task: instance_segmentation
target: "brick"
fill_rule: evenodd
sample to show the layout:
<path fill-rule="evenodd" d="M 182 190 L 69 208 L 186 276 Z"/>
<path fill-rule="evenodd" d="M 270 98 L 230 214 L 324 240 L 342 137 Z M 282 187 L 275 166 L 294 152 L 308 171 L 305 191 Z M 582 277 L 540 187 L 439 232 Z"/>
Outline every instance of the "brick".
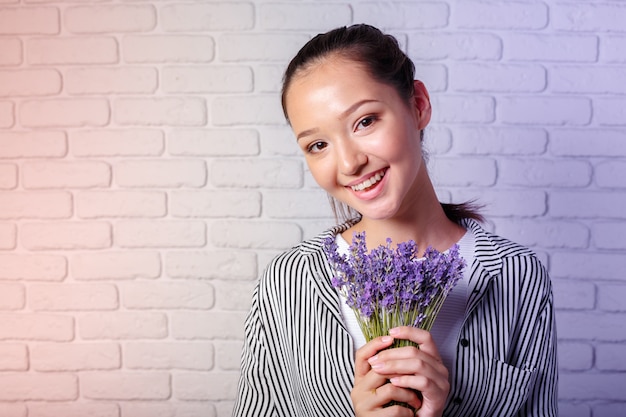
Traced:
<path fill-rule="evenodd" d="M 507 2 L 506 4 L 492 1 L 488 2 L 476 1 L 472 2 L 460 2 L 454 4 L 454 12 L 452 15 L 452 21 L 455 26 L 462 28 L 478 29 L 521 30 L 533 30 L 542 29 L 547 26 L 549 19 L 549 15 L 548 8 L 545 4 L 539 3 Z"/>
<path fill-rule="evenodd" d="M 342 26 L 349 25 L 353 21 L 352 16 L 353 12 L 349 4 L 322 4 L 305 4 L 260 4 L 257 11 L 259 23 L 262 29 L 283 31 L 288 30 L 298 30 L 323 31 Z M 372 22 L 373 17 L 381 17 L 377 14 L 367 12 L 367 4 L 360 7 L 356 7 L 354 11 L 354 21 L 361 21 L 359 12 L 370 15 L 369 23 L 376 25 L 376 22 Z M 433 16 L 434 21 L 439 16 Z M 383 10 L 377 10 L 379 14 Z M 428 11 L 423 11 L 423 13 L 428 13 Z M 425 4 L 425 8 L 429 9 Z"/>
<path fill-rule="evenodd" d="M 175 126 L 201 126 L 207 123 L 207 110 L 205 100 L 201 98 L 193 97 L 166 97 L 164 98 L 121 98 L 116 100 L 113 104 L 113 117 L 116 122 L 122 125 Z"/>
<path fill-rule="evenodd" d="M 170 192 L 170 200 L 171 214 L 175 217 L 181 217 L 185 218 L 196 217 L 208 217 L 212 218 L 229 217 L 249 218 L 254 217 L 259 217 L 261 213 L 261 194 L 256 191 L 227 190 L 193 191 L 182 190 Z"/>
<path fill-rule="evenodd" d="M 194 373 L 180 373 L 173 376 L 173 392 L 174 398 L 185 400 L 217 401 L 227 399 L 232 399 L 235 397 L 238 380 L 238 373 L 221 372 L 221 373 L 204 374 Z"/>
<path fill-rule="evenodd" d="M 460 187 L 471 186 L 490 186 L 496 183 L 497 172 L 495 160 L 483 158 L 472 158 L 468 157 L 462 158 L 445 158 L 441 157 L 429 162 L 429 168 L 431 172 L 431 178 L 435 184 L 445 186 L 456 186 Z"/>
<path fill-rule="evenodd" d="M 254 68 L 254 83 L 255 91 L 262 93 L 279 93 L 282 88 L 282 78 L 285 68 L 283 65 L 261 64 Z"/>
<path fill-rule="evenodd" d="M 171 155 L 184 156 L 249 156 L 258 155 L 260 151 L 259 136 L 258 131 L 251 129 L 174 129 L 168 135 L 168 150 Z"/>
<path fill-rule="evenodd" d="M 522 159 L 498 159 L 498 183 L 508 185 L 518 185 L 528 187 L 585 187 L 591 183 L 592 175 L 592 166 L 587 162 L 579 161 L 536 159 L 520 160 Z"/>
<path fill-rule="evenodd" d="M 76 194 L 75 200 L 77 215 L 82 218 L 130 217 L 153 218 L 164 217 L 167 213 L 167 206 L 166 193 L 162 192 L 148 191 L 87 191 Z"/>
<path fill-rule="evenodd" d="M 547 209 L 546 192 L 535 190 L 505 189 L 472 189 L 471 191 L 466 189 L 454 190 L 452 201 L 469 201 L 477 198 L 479 204 L 485 204 L 484 214 L 488 217 L 493 216 L 533 217 L 545 215 Z"/>
<path fill-rule="evenodd" d="M 214 341 L 215 349 L 215 359 L 218 369 L 225 370 L 240 370 L 241 354 L 243 347 L 243 341 Z"/>
<path fill-rule="evenodd" d="M 558 406 L 559 411 L 559 415 L 571 417 L 591 417 L 591 412 L 590 408 L 587 404 L 573 403 L 568 403 L 563 401 L 559 401 Z"/>
<path fill-rule="evenodd" d="M 248 33 L 227 33 L 220 36 L 218 40 L 220 60 L 224 62 L 259 61 L 268 62 L 284 62 L 291 59 L 305 43 L 309 40 L 309 36 L 296 34 Z"/>
<path fill-rule="evenodd" d="M 498 119 L 504 123 L 538 125 L 553 125 L 560 126 L 566 125 L 580 126 L 590 124 L 592 115 L 592 106 L 589 99 L 580 97 L 518 97 L 503 97 L 498 99 Z"/>
<path fill-rule="evenodd" d="M 560 370 L 575 371 L 582 371 L 589 370 L 592 368 L 594 360 L 594 349 L 590 344 L 578 342 L 560 342 L 558 346 L 559 362 L 559 366 Z"/>
<path fill-rule="evenodd" d="M 234 251 L 213 251 L 191 252 L 167 252 L 165 262 L 166 264 L 165 269 L 167 275 L 174 278 L 223 279 L 232 279 L 236 280 L 241 279 L 252 280 L 256 278 L 257 274 L 257 267 L 256 258 L 254 254 L 250 252 Z"/>
<path fill-rule="evenodd" d="M 41 219 L 62 219 L 69 218 L 72 214 L 72 198 L 70 193 L 62 191 L 20 191 L 0 192 L 0 219 L 32 219 L 36 218 Z"/>
<path fill-rule="evenodd" d="M 28 297 L 29 307 L 35 311 L 78 311 L 101 310 L 113 310 L 119 307 L 117 287 L 109 284 L 82 284 L 65 283 L 61 284 L 41 284 L 28 286 Z"/>
<path fill-rule="evenodd" d="M 34 313 L 2 313 L 0 316 L 0 340 L 5 340 L 9 339 L 18 340 L 41 341 L 55 341 L 60 342 L 73 340 L 74 336 L 74 319 L 69 316 Z M 0 392 L 5 391 L 0 388 Z"/>
<path fill-rule="evenodd" d="M 278 249 L 291 247 L 301 241 L 302 230 L 294 223 L 276 222 L 230 221 L 224 220 L 222 221 L 217 221 L 212 225 L 211 232 L 212 241 L 218 247 L 241 248 L 272 249 Z"/>
<path fill-rule="evenodd" d="M 576 4 L 557 4 L 553 6 L 551 23 L 556 29 L 579 32 L 590 31 L 588 32 L 610 31 L 624 31 L 623 23 L 626 19 L 626 6 L 618 4 L 585 4 L 585 2 Z"/>
<path fill-rule="evenodd" d="M 9 102 L 0 102 L 0 128 L 8 128 L 13 126 L 15 122 L 14 107 L 13 103 Z"/>
<path fill-rule="evenodd" d="M 129 94 L 154 93 L 158 85 L 158 74 L 155 68 L 122 67 L 100 68 L 70 68 L 65 72 L 64 81 L 65 90 L 70 94 L 80 95 L 87 94 Z"/>
<path fill-rule="evenodd" d="M 26 223 L 22 225 L 20 233 L 22 245 L 27 249 L 32 250 L 67 250 L 90 249 L 103 249 L 111 246 L 111 228 L 110 224 L 103 222 L 58 222 L 54 223 Z"/>
<path fill-rule="evenodd" d="M 163 131 L 153 129 L 137 129 L 127 128 L 122 130 L 114 129 L 90 130 L 78 130 L 70 132 L 69 145 L 70 151 L 74 156 L 85 157 L 116 156 L 158 156 L 162 154 L 165 148 Z"/>
<path fill-rule="evenodd" d="M 10 38 L 2 37 L 0 40 L 0 51 L 2 51 L 2 54 L 0 54 L 0 66 L 16 66 L 22 64 L 22 41 L 17 38 Z"/>
<path fill-rule="evenodd" d="M 425 64 L 419 63 L 415 65 L 415 77 L 423 82 L 428 88 L 428 92 L 442 92 L 448 90 L 448 67 L 440 64 Z"/>
<path fill-rule="evenodd" d="M 0 345 L 0 371 L 4 372 L 7 371 L 27 371 L 29 364 L 29 357 L 27 347 L 25 344 L 10 344 L 5 342 Z"/>
<path fill-rule="evenodd" d="M 603 36 L 600 40 L 600 60 L 604 62 L 611 63 L 626 63 L 626 57 L 623 52 L 626 47 L 626 36 Z"/>
<path fill-rule="evenodd" d="M 624 193 L 616 192 L 599 192 L 589 191 L 582 193 L 579 191 L 550 191 L 550 214 L 556 217 L 577 218 L 594 218 L 598 217 L 621 219 L 626 218 L 626 213 L 622 209 L 621 205 L 624 200 Z"/>
<path fill-rule="evenodd" d="M 164 31 L 169 32 L 220 31 L 224 30 L 233 31 L 241 31 L 254 28 L 255 14 L 254 5 L 250 3 L 217 3 L 215 4 L 175 4 L 162 7 L 160 11 L 161 25 Z"/>
<path fill-rule="evenodd" d="M 57 99 L 25 101 L 20 105 L 20 120 L 22 125 L 26 127 L 73 127 L 96 126 L 103 126 L 109 123 L 110 116 L 110 112 L 108 100 L 97 98 L 86 98 L 84 99 Z"/>
<path fill-rule="evenodd" d="M 223 401 L 215 403 L 200 401 L 198 402 L 181 402 L 176 411 L 176 417 L 193 417 L 197 416 L 214 417 L 232 415 L 234 407 L 231 404 L 230 408 L 225 408 Z M 223 412 L 221 408 L 224 408 Z"/>
<path fill-rule="evenodd" d="M 328 202 L 328 196 L 324 191 L 317 189 L 315 190 L 302 190 L 298 191 L 296 199 L 292 191 L 279 191 L 277 190 L 265 191 L 263 195 L 263 213 L 271 218 L 325 218 L 333 215 Z"/>
<path fill-rule="evenodd" d="M 0 283 L 0 310 L 16 310 L 23 309 L 25 305 L 26 292 L 24 286 L 20 284 L 8 283 Z"/>
<path fill-rule="evenodd" d="M 164 343 L 152 342 L 148 343 L 138 342 L 125 343 L 124 352 L 125 365 L 130 369 L 158 369 L 162 370 L 175 369 L 206 371 L 213 369 L 214 365 L 214 348 L 212 343 L 202 342 L 180 342 Z"/>
<path fill-rule="evenodd" d="M 622 342 L 626 340 L 626 330 L 623 325 L 626 314 L 621 313 L 565 311 L 561 311 L 557 316 L 557 327 L 559 330 L 559 338 L 563 339 L 578 340 L 583 339 L 612 342 Z M 581 329 L 585 329 L 584 334 L 581 334 Z"/>
<path fill-rule="evenodd" d="M 561 156 L 609 156 L 613 157 L 626 156 L 626 149 L 620 145 L 626 140 L 626 131 L 620 130 L 585 128 L 583 129 L 556 129 L 551 131 L 550 138 L 550 149 L 553 154 Z M 590 136 L 595 139 L 589 140 Z"/>
<path fill-rule="evenodd" d="M 623 411 L 623 402 L 617 402 L 610 404 L 593 404 L 593 415 L 598 416 L 619 416 Z M 586 417 L 589 415 L 585 413 L 585 416 Z"/>
<path fill-rule="evenodd" d="M 565 373 L 559 376 L 559 398 L 565 400 L 570 399 L 578 401 L 599 400 L 606 400 L 621 401 L 623 398 L 623 388 L 626 383 L 626 373 L 607 373 L 585 372 L 583 373 Z"/>
<path fill-rule="evenodd" d="M 128 309 L 197 309 L 204 310 L 211 309 L 215 303 L 215 294 L 214 287 L 208 283 L 187 281 L 185 282 L 144 282 L 138 282 L 124 283 L 120 288 L 121 297 L 123 306 Z"/>
<path fill-rule="evenodd" d="M 570 279 L 552 279 L 555 302 L 555 307 L 559 310 L 592 310 L 596 304 L 596 287 L 593 283 L 582 281 L 577 281 Z"/>
<path fill-rule="evenodd" d="M 294 133 L 289 126 L 261 126 L 259 129 L 261 149 L 263 154 L 269 156 L 296 156 L 301 158 L 302 154 L 301 150 L 297 145 Z"/>
<path fill-rule="evenodd" d="M 540 155 L 546 152 L 548 142 L 548 135 L 546 131 L 542 129 L 518 127 L 508 127 L 504 128 L 498 127 L 452 126 L 451 126 L 451 128 L 453 138 L 452 149 L 460 154 L 493 155 Z"/>
<path fill-rule="evenodd" d="M 623 181 L 624 175 L 626 175 L 626 162 L 617 161 L 600 162 L 595 168 L 595 180 L 597 185 L 601 187 L 614 188 L 622 188 L 626 187 Z"/>
<path fill-rule="evenodd" d="M 69 374 L 32 374 L 24 373 L 22 374 L 6 374 L 0 375 L 0 400 L 9 401 L 25 401 L 29 400 L 42 401 L 52 401 L 75 400 L 78 398 L 78 380 L 77 376 Z"/>
<path fill-rule="evenodd" d="M 626 307 L 623 302 L 624 298 L 623 298 L 626 294 L 626 285 L 616 284 L 600 284 L 598 287 L 598 300 L 599 308 L 603 311 L 622 312 L 626 311 Z"/>
<path fill-rule="evenodd" d="M 504 57 L 508 60 L 515 60 L 549 62 L 593 62 L 597 60 L 598 54 L 598 39 L 596 36 L 578 35 L 538 34 L 512 33 L 503 35 L 504 43 Z"/>
<path fill-rule="evenodd" d="M 427 128 L 423 142 L 422 151 L 426 153 L 426 158 L 428 161 L 428 155 L 434 155 L 447 154 L 451 150 L 452 144 L 452 135 L 451 131 L 448 127 L 440 126 L 434 126 L 434 125 Z"/>
<path fill-rule="evenodd" d="M 232 311 L 249 311 L 252 300 L 252 295 L 256 282 L 252 281 L 238 281 L 230 280 L 228 281 L 218 281 L 215 283 L 216 293 L 216 298 L 217 302 L 216 306 L 219 310 Z"/>
<path fill-rule="evenodd" d="M 161 70 L 161 83 L 163 91 L 170 93 L 240 93 L 251 92 L 254 86 L 252 68 L 243 66 L 196 66 L 192 67 L 166 67 Z"/>
<path fill-rule="evenodd" d="M 12 131 L 10 132 L 0 132 L 0 158 L 13 158 L 17 159 L 36 158 L 53 158 L 66 156 L 67 148 L 66 133 L 59 131 Z"/>
<path fill-rule="evenodd" d="M 26 60 L 29 64 L 40 65 L 73 65 L 84 64 L 89 65 L 110 64 L 114 64 L 118 62 L 118 45 L 116 39 L 111 37 L 87 37 L 41 38 L 26 39 Z"/>
<path fill-rule="evenodd" d="M 436 110 L 433 115 L 433 122 L 437 124 L 441 123 L 445 124 L 450 123 L 489 123 L 495 120 L 495 103 L 492 97 L 470 96 L 460 96 L 441 96 L 432 98 L 432 106 Z"/>
<path fill-rule="evenodd" d="M 65 189 L 74 188 L 93 188 L 108 187 L 111 182 L 111 167 L 107 163 L 96 161 L 68 161 L 50 162 L 47 161 L 43 162 L 27 162 L 22 165 L 22 185 L 28 189 L 57 188 Z"/>
<path fill-rule="evenodd" d="M 546 88 L 547 82 L 547 75 L 546 71 L 542 66 L 536 65 L 492 64 L 456 63 L 450 67 L 450 86 L 453 91 L 482 92 L 541 92 Z"/>
<path fill-rule="evenodd" d="M 0 253 L 0 265 L 3 265 L 0 269 L 0 279 L 11 280 L 42 281 L 61 281 L 67 276 L 67 261 L 65 256 L 45 254 L 38 255 L 13 253 L 3 254 Z"/>
<path fill-rule="evenodd" d="M 244 335 L 243 331 L 244 329 L 243 325 L 247 312 L 239 312 L 235 311 L 221 312 L 212 311 L 210 312 L 173 312 L 171 315 L 171 327 L 172 335 L 175 339 L 186 340 L 204 339 L 239 340 L 243 339 Z"/>
<path fill-rule="evenodd" d="M 599 222 L 592 225 L 592 234 L 595 247 L 602 249 L 626 249 L 626 242 L 620 238 L 626 230 L 626 225 L 622 222 Z"/>
<path fill-rule="evenodd" d="M 233 412 L 235 403 L 234 399 L 234 395 L 232 400 L 220 401 L 216 402 L 215 405 L 217 416 L 227 415 L 231 415 Z M 193 417 L 193 415 L 189 415 L 188 417 Z"/>
<path fill-rule="evenodd" d="M 85 340 L 107 339 L 124 340 L 147 339 L 162 339 L 166 337 L 168 333 L 168 321 L 166 315 L 162 313 L 132 312 L 99 312 L 95 313 L 86 313 L 78 317 L 77 327 L 80 337 Z"/>
<path fill-rule="evenodd" d="M 38 96 L 53 95 L 61 92 L 61 76 L 58 71 L 50 69 L 22 69 L 18 71 L 10 70 L 0 71 L 0 97 Z"/>
<path fill-rule="evenodd" d="M 152 5 L 90 5 L 88 6 L 82 6 L 68 7 L 64 12 L 64 27 L 69 31 L 73 33 L 99 33 L 112 32 L 116 33 L 125 32 L 142 32 L 149 31 L 155 28 L 156 24 L 156 11 Z"/>
<path fill-rule="evenodd" d="M 46 372 L 55 371 L 64 372 L 92 370 L 108 370 L 119 369 L 121 366 L 121 358 L 120 345 L 113 343 L 74 343 L 36 344 L 30 347 L 30 352 L 31 364 L 34 370 Z"/>
<path fill-rule="evenodd" d="M 550 272 L 553 277 L 573 278 L 588 279 L 613 280 L 622 281 L 623 277 L 622 271 L 626 270 L 626 260 L 623 255 L 616 253 L 562 252 L 556 252 L 551 255 L 551 265 Z"/>
<path fill-rule="evenodd" d="M 207 170 L 204 161 L 199 159 L 187 160 L 182 159 L 162 160 L 145 160 L 135 161 L 129 160 L 118 162 L 114 167 L 115 176 L 117 184 L 122 187 L 165 187 L 169 188 L 192 187 L 201 187 L 206 184 L 207 174 Z"/>
<path fill-rule="evenodd" d="M 414 32 L 409 35 L 406 53 L 415 61 L 426 60 L 438 60 L 449 59 L 457 61 L 460 60 L 483 60 L 488 61 L 499 60 L 502 56 L 502 40 L 497 36 L 491 34 L 473 33 L 446 33 L 434 32 L 430 33 Z"/>
<path fill-rule="evenodd" d="M 116 224 L 114 229 L 115 241 L 117 245 L 124 248 L 143 247 L 151 248 L 160 247 L 174 248 L 197 247 L 203 247 L 206 243 L 206 227 L 203 221 L 132 221 L 121 221 Z"/>
<path fill-rule="evenodd" d="M 18 183 L 18 169 L 17 165 L 13 164 L 8 164 L 0 163 L 0 190 L 8 190 L 16 188 Z"/>
<path fill-rule="evenodd" d="M 120 403 L 121 417 L 150 417 L 154 416 L 165 417 L 176 417 L 180 416 L 181 403 L 174 404 L 173 402 L 169 401 L 148 402 L 146 401 L 128 401 Z M 210 414 L 206 417 L 216 417 Z M 204 415 L 201 412 L 199 415 Z"/>
<path fill-rule="evenodd" d="M 256 187 L 279 188 L 298 188 L 302 185 L 303 175 L 301 161 L 291 160 L 267 159 L 244 160 L 240 159 L 221 159 L 213 161 L 210 176 L 212 184 L 221 187 Z"/>
<path fill-rule="evenodd" d="M 620 344 L 599 343 L 596 347 L 596 366 L 599 370 L 612 371 L 626 371 L 626 367 L 623 360 L 624 356 L 626 353 L 626 347 Z"/>
<path fill-rule="evenodd" d="M 70 258 L 71 274 L 74 279 L 81 280 L 116 280 L 146 278 L 151 279 L 158 278 L 161 273 L 161 260 L 158 252 L 143 251 L 131 251 L 127 250 L 122 252 L 108 252 L 82 253 L 71 255 Z"/>
<path fill-rule="evenodd" d="M 96 417 L 119 417 L 119 408 L 118 404 L 101 402 L 95 403 L 82 403 L 78 402 L 58 403 L 49 403 L 29 403 L 28 408 L 28 417 L 56 417 L 60 416 L 71 417 L 81 417 L 85 416 Z"/>
<path fill-rule="evenodd" d="M 81 374 L 80 383 L 80 389 L 81 393 L 85 398 L 94 399 L 135 400 L 164 400 L 169 398 L 171 394 L 170 389 L 170 375 L 166 373 L 146 372 L 117 372 L 113 373 L 95 372 Z"/>
<path fill-rule="evenodd" d="M 59 12 L 56 7 L 15 7 L 7 8 L 0 8 L 0 35 L 53 35 L 58 34 L 60 29 Z"/>
<path fill-rule="evenodd" d="M 16 248 L 17 236 L 17 227 L 15 224 L 7 223 L 0 223 L 0 250 L 7 250 Z"/>
<path fill-rule="evenodd" d="M 284 117 L 279 102 L 275 96 L 264 96 L 248 96 L 218 97 L 213 100 L 211 104 L 211 119 L 216 126 L 225 126 L 277 124 L 284 124 Z"/>
<path fill-rule="evenodd" d="M 621 98 L 600 98 L 594 99 L 594 121 L 601 125 L 605 125 L 622 126 L 626 125 L 626 99 L 619 97 Z"/>
<path fill-rule="evenodd" d="M 587 227 L 580 223 L 550 219 L 546 221 L 537 219 L 495 219 L 496 231 L 499 235 L 507 237 L 514 241 L 529 247 L 538 246 L 552 248 L 587 248 L 589 245 L 590 233 Z"/>
<path fill-rule="evenodd" d="M 165 35 L 127 35 L 122 42 L 122 55 L 125 62 L 132 63 L 143 63 L 190 62 L 199 63 L 213 61 L 215 46 L 213 37 L 205 36 Z"/>
<path fill-rule="evenodd" d="M 557 66 L 550 69 L 550 89 L 555 92 L 562 93 L 586 93 L 609 94 L 626 94 L 626 87 L 620 83 L 613 82 L 613 80 L 618 79 L 623 73 L 619 68 L 607 66 L 599 66 L 595 65 L 591 67 L 567 66 Z"/>

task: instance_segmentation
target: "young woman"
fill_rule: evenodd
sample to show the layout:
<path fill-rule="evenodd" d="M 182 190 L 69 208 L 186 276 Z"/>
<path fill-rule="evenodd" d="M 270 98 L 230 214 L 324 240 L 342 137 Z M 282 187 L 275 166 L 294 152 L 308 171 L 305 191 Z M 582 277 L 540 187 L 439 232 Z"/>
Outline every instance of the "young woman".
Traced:
<path fill-rule="evenodd" d="M 316 36 L 304 46 L 286 69 L 282 95 L 282 106 L 314 179 L 334 200 L 356 214 L 353 218 L 278 256 L 270 263 L 258 284 L 245 328 L 246 334 L 235 416 L 536 416 L 557 416 L 557 380 L 556 341 L 551 284 L 544 268 L 530 250 L 483 230 L 472 206 L 439 203 L 425 165 L 422 147 L 423 134 L 432 114 L 426 86 L 414 79 L 414 66 L 393 38 L 368 25 L 355 25 Z M 366 231 L 368 249 L 383 244 L 388 236 L 395 242 L 414 240 L 422 250 L 429 246 L 444 252 L 457 242 L 468 266 L 463 278 L 445 302 L 431 332 L 408 327 L 394 328 L 389 335 L 365 343 L 353 314 L 330 283 L 333 273 L 321 244 L 330 235 L 345 249 L 355 232 Z M 395 338 L 412 340 L 420 346 L 387 349 Z M 393 400 L 411 404 L 417 411 L 401 406 L 384 407 Z"/>

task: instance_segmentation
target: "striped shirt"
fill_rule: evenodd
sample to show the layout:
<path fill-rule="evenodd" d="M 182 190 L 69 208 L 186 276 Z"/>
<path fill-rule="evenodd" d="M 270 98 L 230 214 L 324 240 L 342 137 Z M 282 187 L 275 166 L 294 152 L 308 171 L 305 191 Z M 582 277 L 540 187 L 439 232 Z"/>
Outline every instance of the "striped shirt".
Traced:
<path fill-rule="evenodd" d="M 351 224 L 347 223 L 326 231 L 315 238 L 304 242 L 275 258 L 268 266 L 255 289 L 252 306 L 246 321 L 242 366 L 233 416 L 354 416 L 350 397 L 354 376 L 354 345 L 342 319 L 338 293 L 331 285 L 332 270 L 322 248 L 323 240 L 347 229 Z M 467 305 L 456 349 L 456 359 L 450 382 L 451 388 L 443 416 L 483 417 L 492 416 L 557 416 L 557 386 L 556 335 L 551 284 L 544 267 L 528 249 L 483 230 L 477 222 L 466 220 L 461 224 L 474 235 L 475 251 L 469 280 Z"/>

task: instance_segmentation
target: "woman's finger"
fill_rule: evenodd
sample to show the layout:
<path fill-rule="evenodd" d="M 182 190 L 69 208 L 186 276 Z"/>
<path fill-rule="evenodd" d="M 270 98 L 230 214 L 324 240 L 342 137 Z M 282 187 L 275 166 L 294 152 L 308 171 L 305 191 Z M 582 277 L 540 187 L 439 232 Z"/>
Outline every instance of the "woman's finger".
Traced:
<path fill-rule="evenodd" d="M 371 368 L 368 359 L 376 355 L 380 351 L 390 346 L 393 342 L 393 337 L 389 336 L 382 336 L 374 339 L 367 343 L 359 349 L 357 351 L 355 357 L 355 380 L 367 374 Z"/>

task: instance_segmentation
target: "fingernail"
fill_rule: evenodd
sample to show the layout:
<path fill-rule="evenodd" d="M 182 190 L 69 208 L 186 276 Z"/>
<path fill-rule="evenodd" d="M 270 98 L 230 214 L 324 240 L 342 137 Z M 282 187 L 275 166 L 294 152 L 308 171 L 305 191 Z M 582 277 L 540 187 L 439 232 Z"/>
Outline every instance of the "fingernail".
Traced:
<path fill-rule="evenodd" d="M 389 334 L 392 335 L 398 334 L 399 330 L 397 328 L 393 328 L 389 330 Z"/>
<path fill-rule="evenodd" d="M 385 343 L 389 342 L 393 340 L 393 337 L 389 336 L 383 336 L 381 340 Z"/>
<path fill-rule="evenodd" d="M 378 361 L 378 356 L 376 356 L 378 355 L 374 356 L 368 359 L 368 361 L 371 365 L 372 364 Z"/>

